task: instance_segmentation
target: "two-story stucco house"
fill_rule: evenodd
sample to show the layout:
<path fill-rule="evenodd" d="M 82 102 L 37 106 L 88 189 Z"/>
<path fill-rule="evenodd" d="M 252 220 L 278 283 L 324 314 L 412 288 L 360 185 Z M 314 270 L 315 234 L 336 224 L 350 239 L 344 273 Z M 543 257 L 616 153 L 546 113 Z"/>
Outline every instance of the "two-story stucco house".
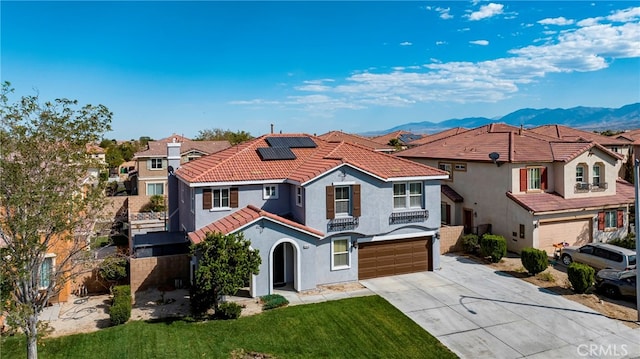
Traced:
<path fill-rule="evenodd" d="M 231 146 L 228 141 L 194 141 L 181 135 L 174 134 L 170 136 L 156 141 L 149 141 L 145 149 L 134 154 L 133 162 L 136 161 L 136 172 L 129 177 L 132 182 L 132 194 L 149 196 L 156 195 L 161 195 L 165 196 L 167 192 L 167 143 L 181 143 L 180 163 L 185 163 L 203 156 L 223 150 Z"/>
<path fill-rule="evenodd" d="M 491 124 L 447 137 L 398 153 L 401 157 L 449 171 L 449 179 L 443 182 L 442 190 L 441 217 L 444 224 L 464 225 L 468 233 L 481 225 L 490 225 L 491 231 L 506 238 L 509 250 L 518 252 L 525 247 L 542 248 L 552 255 L 554 243 L 566 242 L 575 245 L 591 242 L 603 242 L 626 235 L 628 230 L 629 207 L 635 202 L 633 185 L 617 178 L 623 156 L 595 142 L 573 141 L 564 140 L 502 124 Z"/>
<path fill-rule="evenodd" d="M 170 194 L 170 213 L 175 205 L 179 214 L 170 220 L 170 229 L 186 232 L 193 243 L 198 243 L 210 232 L 232 233 L 241 232 L 251 241 L 252 248 L 259 250 L 262 260 L 260 273 L 249 280 L 251 296 L 258 296 L 272 293 L 274 288 L 286 285 L 297 291 L 313 289 L 320 285 L 439 268 L 440 181 L 447 178 L 447 173 L 441 170 L 375 151 L 359 145 L 342 142 L 329 142 L 313 136 L 300 134 L 294 135 L 270 134 L 181 165 L 169 185 L 177 192 L 177 201 L 172 203 Z"/>

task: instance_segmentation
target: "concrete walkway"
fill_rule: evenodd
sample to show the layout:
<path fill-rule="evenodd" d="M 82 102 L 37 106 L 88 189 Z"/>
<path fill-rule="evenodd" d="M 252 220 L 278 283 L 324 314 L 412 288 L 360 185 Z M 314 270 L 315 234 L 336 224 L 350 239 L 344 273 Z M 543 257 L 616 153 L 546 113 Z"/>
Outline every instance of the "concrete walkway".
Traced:
<path fill-rule="evenodd" d="M 610 319 L 589 308 L 517 278 L 497 273 L 491 268 L 462 257 L 452 256 L 441 256 L 441 270 L 365 280 L 360 282 L 391 303 L 462 358 L 640 358 L 640 329 L 632 329 L 617 320 Z"/>

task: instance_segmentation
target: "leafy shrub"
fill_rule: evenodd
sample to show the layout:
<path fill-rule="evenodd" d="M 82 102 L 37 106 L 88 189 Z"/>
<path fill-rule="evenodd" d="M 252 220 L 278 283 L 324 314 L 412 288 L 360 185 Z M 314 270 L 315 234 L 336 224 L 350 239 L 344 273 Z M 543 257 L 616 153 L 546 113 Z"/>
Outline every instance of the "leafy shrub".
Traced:
<path fill-rule="evenodd" d="M 484 234 L 480 240 L 480 252 L 483 257 L 491 257 L 491 261 L 495 263 L 499 262 L 501 258 L 505 256 L 507 251 L 506 239 L 502 236 L 498 235 Z"/>
<path fill-rule="evenodd" d="M 476 253 L 479 249 L 479 239 L 478 235 L 474 234 L 467 234 L 462 237 L 462 244 L 463 248 L 466 253 Z"/>
<path fill-rule="evenodd" d="M 113 296 L 113 300 L 112 305 L 109 312 L 111 324 L 115 326 L 121 324 L 126 323 L 129 319 L 131 315 L 131 311 L 132 307 L 131 302 L 131 290 L 129 285 L 124 285 L 120 286 L 116 286 L 112 288 Z"/>
<path fill-rule="evenodd" d="M 535 275 L 544 271 L 549 265 L 548 258 L 546 251 L 533 248 L 524 248 L 521 252 L 521 261 L 523 265 L 527 270 L 529 274 Z"/>
<path fill-rule="evenodd" d="M 593 284 L 594 280 L 595 270 L 591 267 L 585 264 L 574 262 L 568 266 L 567 271 L 568 278 L 573 288 L 576 293 L 585 293 L 589 287 Z"/>
<path fill-rule="evenodd" d="M 556 281 L 556 279 L 552 273 L 550 272 L 543 272 L 538 274 L 538 278 L 544 281 L 551 282 L 553 282 L 552 283 Z"/>
<path fill-rule="evenodd" d="M 111 281 L 119 281 L 127 277 L 127 262 L 126 258 L 122 257 L 108 257 L 103 260 L 98 269 L 100 276 L 106 280 Z"/>
<path fill-rule="evenodd" d="M 165 204 L 164 197 L 161 195 L 152 195 L 149 202 L 143 206 L 140 210 L 140 212 L 162 212 L 166 210 L 166 206 Z"/>
<path fill-rule="evenodd" d="M 263 296 L 262 295 L 261 300 L 264 304 L 263 305 L 263 310 L 267 310 L 276 308 L 284 306 L 290 303 L 289 302 L 285 297 L 284 297 L 278 294 L 272 294 L 270 295 Z"/>
<path fill-rule="evenodd" d="M 606 243 L 633 250 L 637 249 L 636 248 L 635 234 L 631 234 L 629 235 L 623 239 L 617 238 L 612 240 Z"/>
<path fill-rule="evenodd" d="M 219 305 L 217 310 L 215 314 L 217 318 L 226 320 L 231 319 L 235 319 L 239 318 L 241 314 L 242 306 L 234 302 L 224 302 Z"/>

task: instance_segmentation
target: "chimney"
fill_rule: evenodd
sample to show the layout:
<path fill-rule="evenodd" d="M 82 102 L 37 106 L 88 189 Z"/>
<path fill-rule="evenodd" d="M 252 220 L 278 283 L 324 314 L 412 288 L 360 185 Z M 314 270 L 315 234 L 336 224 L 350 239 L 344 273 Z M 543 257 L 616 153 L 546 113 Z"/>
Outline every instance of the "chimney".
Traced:
<path fill-rule="evenodd" d="M 271 124 L 270 127 L 271 128 L 270 133 L 273 134 L 274 132 L 274 124 Z"/>
<path fill-rule="evenodd" d="M 520 137 L 521 135 L 522 137 L 523 126 L 521 123 L 518 133 Z"/>

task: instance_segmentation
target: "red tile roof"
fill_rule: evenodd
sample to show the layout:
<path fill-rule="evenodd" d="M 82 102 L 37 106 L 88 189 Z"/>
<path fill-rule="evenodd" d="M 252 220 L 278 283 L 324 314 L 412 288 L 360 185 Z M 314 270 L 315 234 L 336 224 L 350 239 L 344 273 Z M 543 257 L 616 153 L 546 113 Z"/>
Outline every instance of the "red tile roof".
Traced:
<path fill-rule="evenodd" d="M 623 158 L 594 142 L 580 142 L 561 140 L 505 124 L 490 124 L 437 140 L 397 153 L 396 156 L 407 158 L 428 158 L 447 159 L 465 161 L 491 161 L 488 154 L 495 152 L 499 154 L 498 162 L 511 162 L 515 163 L 569 161 L 590 148 L 596 147 L 618 159 Z"/>
<path fill-rule="evenodd" d="M 176 142 L 181 143 L 180 153 L 184 154 L 194 150 L 206 154 L 211 154 L 228 148 L 232 145 L 227 141 L 193 141 L 180 136 L 178 136 Z M 158 141 L 150 141 L 147 145 L 147 149 L 135 153 L 134 158 L 160 157 L 167 157 L 167 143 L 173 142 L 173 140 L 168 138 Z"/>
<path fill-rule="evenodd" d="M 383 144 L 366 137 L 353 134 L 345 133 L 341 131 L 333 131 L 317 136 L 329 142 L 345 142 L 349 143 L 356 144 L 376 150 L 381 151 L 395 151 L 395 147 L 388 145 L 387 143 Z"/>
<path fill-rule="evenodd" d="M 359 145 L 342 142 L 338 143 L 329 142 L 316 137 L 303 134 L 269 134 L 185 164 L 176 171 L 177 176 L 188 183 L 235 182 L 258 181 L 285 181 L 289 180 L 299 183 L 304 183 L 328 171 L 343 165 L 349 165 L 385 180 L 396 178 L 413 177 L 447 176 L 446 172 L 428 166 L 375 151 Z M 302 137 L 310 137 L 317 146 L 316 148 L 291 148 L 297 158 L 289 160 L 262 160 L 257 152 L 258 148 L 270 147 L 266 139 L 270 137 Z"/>
<path fill-rule="evenodd" d="M 370 139 L 380 144 L 387 145 L 389 144 L 390 140 L 395 139 L 400 139 L 400 136 L 403 135 L 407 134 L 411 134 L 413 133 L 407 131 L 399 130 L 400 131 L 395 131 L 390 133 L 375 137 L 374 137 Z"/>
<path fill-rule="evenodd" d="M 464 198 L 452 188 L 446 184 L 442 184 L 444 185 L 441 185 L 441 193 L 447 197 L 454 202 L 463 202 Z"/>
<path fill-rule="evenodd" d="M 205 238 L 207 233 L 213 233 L 218 232 L 226 235 L 235 232 L 256 221 L 263 218 L 302 231 L 319 238 L 323 238 L 324 234 L 317 230 L 263 210 L 252 205 L 249 205 L 223 218 L 195 231 L 188 234 L 190 241 L 195 244 L 199 243 Z"/>
<path fill-rule="evenodd" d="M 602 208 L 608 206 L 618 207 L 624 204 L 632 204 L 635 200 L 635 191 L 633 185 L 620 179 L 616 181 L 616 194 L 609 196 L 578 198 L 573 198 L 567 199 L 556 193 L 539 193 L 515 194 L 507 192 L 507 196 L 522 207 L 535 213 L 546 212 L 551 212 L 563 210 L 576 210 L 586 208 Z"/>
<path fill-rule="evenodd" d="M 628 142 L 612 136 L 605 136 L 595 133 L 560 125 L 544 125 L 527 130 L 532 132 L 552 137 L 557 139 L 573 141 L 584 141 L 586 142 L 593 141 L 605 146 L 610 145 L 620 145 L 620 146 L 628 144 Z"/>
<path fill-rule="evenodd" d="M 461 133 L 467 131 L 467 129 L 460 127 L 453 128 L 429 135 L 424 135 L 421 139 L 415 140 L 410 143 L 412 146 L 429 143 L 437 140 Z"/>

